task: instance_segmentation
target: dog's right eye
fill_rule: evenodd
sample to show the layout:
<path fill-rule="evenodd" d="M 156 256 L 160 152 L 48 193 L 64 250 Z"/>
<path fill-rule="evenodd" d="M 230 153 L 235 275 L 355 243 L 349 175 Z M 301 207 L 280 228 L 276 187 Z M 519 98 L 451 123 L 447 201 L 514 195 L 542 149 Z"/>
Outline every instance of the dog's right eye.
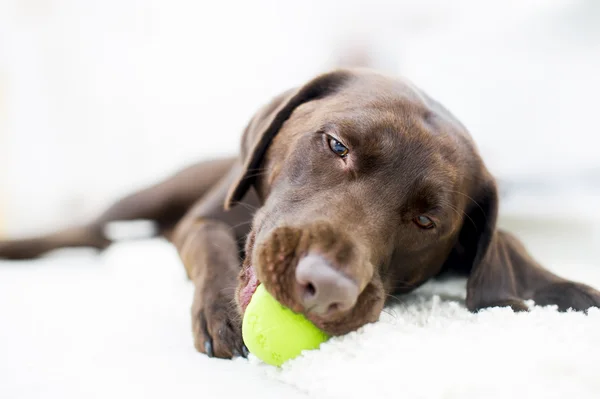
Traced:
<path fill-rule="evenodd" d="M 337 155 L 343 158 L 348 154 L 349 150 L 349 149 L 340 142 L 337 140 L 331 137 L 329 137 L 328 142 L 330 149 Z"/>
<path fill-rule="evenodd" d="M 427 216 L 423 215 L 420 215 L 414 219 L 414 222 L 420 227 L 424 229 L 430 229 L 436 226 L 432 219 Z"/>

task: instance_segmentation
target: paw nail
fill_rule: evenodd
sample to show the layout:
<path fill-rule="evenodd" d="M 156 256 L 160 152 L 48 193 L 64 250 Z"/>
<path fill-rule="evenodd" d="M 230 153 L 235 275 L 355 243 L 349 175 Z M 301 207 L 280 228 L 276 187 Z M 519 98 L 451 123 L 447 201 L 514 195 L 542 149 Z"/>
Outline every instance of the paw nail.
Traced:
<path fill-rule="evenodd" d="M 214 356 L 213 349 L 211 342 L 207 341 L 204 345 L 205 352 L 207 355 L 208 356 L 212 358 Z"/>

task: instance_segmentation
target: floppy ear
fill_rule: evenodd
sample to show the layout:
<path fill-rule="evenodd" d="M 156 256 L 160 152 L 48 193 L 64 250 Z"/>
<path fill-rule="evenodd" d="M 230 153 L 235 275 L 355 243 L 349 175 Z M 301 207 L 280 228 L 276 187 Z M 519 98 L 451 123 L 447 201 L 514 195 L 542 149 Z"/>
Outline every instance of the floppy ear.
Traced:
<path fill-rule="evenodd" d="M 538 266 L 525 253 L 521 253 L 520 248 L 507 242 L 504 234 L 496 229 L 498 213 L 498 191 L 495 181 L 485 170 L 483 176 L 475 184 L 476 188 L 472 194 L 473 201 L 469 205 L 459 239 L 459 244 L 462 250 L 461 263 L 469 273 L 469 277 L 467 285 L 467 307 L 472 311 L 491 306 L 510 306 L 516 310 L 523 310 L 528 309 L 520 297 L 514 271 L 514 267 L 525 268 Z"/>
<path fill-rule="evenodd" d="M 529 309 L 523 300 L 532 299 L 539 305 L 557 305 L 560 310 L 574 309 L 581 310 L 600 305 L 600 293 L 589 286 L 563 279 L 546 270 L 533 259 L 519 240 L 511 234 L 496 228 L 498 213 L 498 190 L 494 180 L 485 169 L 483 176 L 476 186 L 475 192 L 471 195 L 474 201 L 468 210 L 454 255 L 461 253 L 452 263 L 458 262 L 469 271 L 466 303 L 469 310 L 474 311 L 489 307 L 508 306 L 517 311 Z"/>
<path fill-rule="evenodd" d="M 307 102 L 322 98 L 335 92 L 352 76 L 350 71 L 338 70 L 317 77 L 305 85 L 298 89 L 288 91 L 278 96 L 270 103 L 257 112 L 245 129 L 242 139 L 241 155 L 243 164 L 240 176 L 232 185 L 225 203 L 225 208 L 229 209 L 232 205 L 240 201 L 255 181 L 262 164 L 264 157 L 271 142 L 287 119 L 291 116 L 295 108 Z"/>

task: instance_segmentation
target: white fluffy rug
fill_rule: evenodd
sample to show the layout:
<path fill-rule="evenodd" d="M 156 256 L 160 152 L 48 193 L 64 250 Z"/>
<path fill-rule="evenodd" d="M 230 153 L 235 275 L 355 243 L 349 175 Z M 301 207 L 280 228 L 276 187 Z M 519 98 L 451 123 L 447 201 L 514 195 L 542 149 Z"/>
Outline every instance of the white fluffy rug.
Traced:
<path fill-rule="evenodd" d="M 560 314 L 550 308 L 535 308 L 529 313 L 515 314 L 506 309 L 492 309 L 475 315 L 466 311 L 463 304 L 465 281 L 429 284 L 386 311 L 379 322 L 341 338 L 333 339 L 320 348 L 288 363 L 280 370 L 260 363 L 257 359 L 228 361 L 209 359 L 194 352 L 190 333 L 189 308 L 192 290 L 172 248 L 159 240 L 116 245 L 100 257 L 91 256 L 85 251 L 68 251 L 32 262 L 0 262 L 0 398 L 217 398 L 221 397 L 254 398 L 484 398 L 600 398 L 600 310 L 594 308 L 588 316 L 578 313 Z M 569 265 L 557 271 L 600 288 L 600 265 Z"/>

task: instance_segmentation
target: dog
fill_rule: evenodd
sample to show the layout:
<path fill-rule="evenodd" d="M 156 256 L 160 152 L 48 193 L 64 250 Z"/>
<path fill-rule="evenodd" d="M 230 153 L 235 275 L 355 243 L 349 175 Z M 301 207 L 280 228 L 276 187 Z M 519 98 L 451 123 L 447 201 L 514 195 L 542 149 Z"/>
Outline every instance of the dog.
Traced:
<path fill-rule="evenodd" d="M 109 222 L 142 219 L 154 220 L 158 232 L 175 245 L 195 290 L 192 311 L 192 330 L 196 349 L 212 357 L 227 358 L 248 354 L 241 337 L 241 316 L 258 284 L 262 284 L 279 302 L 296 312 L 301 312 L 328 335 L 341 335 L 378 320 L 387 298 L 411 291 L 445 271 L 467 275 L 466 307 L 471 311 L 500 306 L 519 311 L 529 310 L 524 300 L 532 299 L 538 305 L 557 305 L 558 309 L 583 311 L 600 305 L 600 292 L 586 285 L 563 279 L 540 266 L 514 236 L 497 228 L 498 190 L 466 128 L 451 113 L 410 82 L 361 68 L 346 68 L 321 74 L 301 87 L 284 92 L 260 109 L 251 120 L 242 135 L 240 156 L 199 163 L 158 184 L 119 200 L 93 222 L 41 237 L 0 242 L 0 258 L 17 259 L 33 258 L 60 247 L 86 246 L 103 249 L 112 243 L 104 231 Z"/>

